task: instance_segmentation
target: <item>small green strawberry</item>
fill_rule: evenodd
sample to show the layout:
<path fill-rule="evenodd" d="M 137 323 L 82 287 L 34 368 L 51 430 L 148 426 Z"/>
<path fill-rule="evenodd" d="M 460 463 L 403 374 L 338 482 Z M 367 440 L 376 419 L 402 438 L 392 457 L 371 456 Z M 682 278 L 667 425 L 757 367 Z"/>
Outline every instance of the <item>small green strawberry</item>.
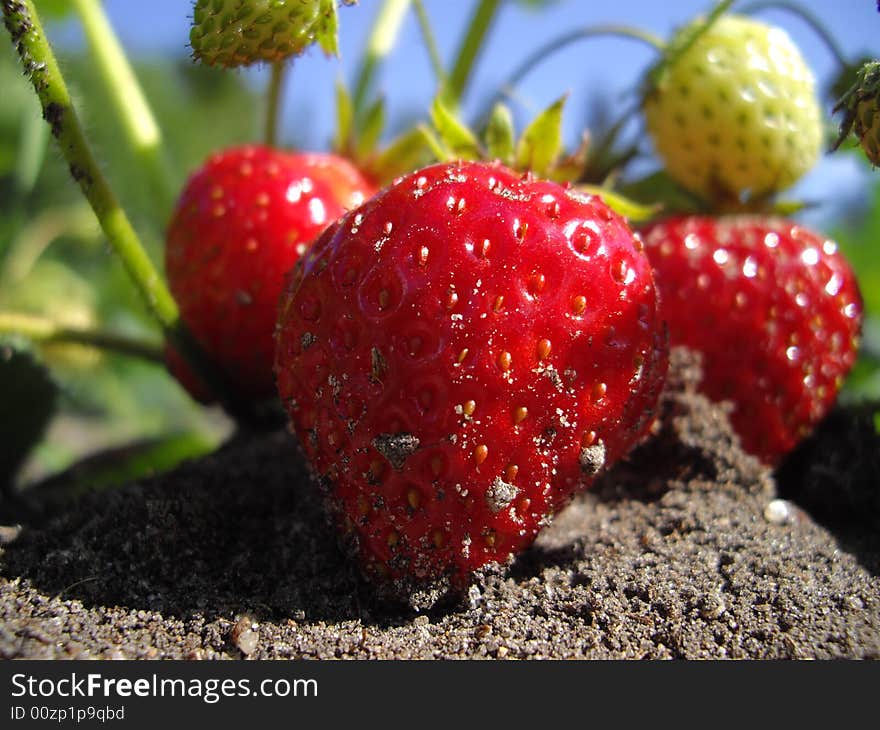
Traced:
<path fill-rule="evenodd" d="M 724 204 L 764 198 L 790 186 L 816 163 L 821 149 L 823 129 L 813 75 L 796 46 L 782 29 L 742 16 L 722 15 L 707 26 L 701 19 L 678 31 L 671 41 L 664 57 L 649 73 L 649 85 L 643 103 L 648 129 L 670 176 L 687 189 L 709 201 Z"/>
<path fill-rule="evenodd" d="M 210 65 L 236 67 L 259 62 L 274 63 L 301 52 L 314 42 L 318 42 L 326 53 L 335 55 L 337 51 L 337 19 L 336 0 L 196 0 L 190 37 L 194 59 Z"/>
<path fill-rule="evenodd" d="M 857 75 L 856 83 L 843 95 L 833 112 L 844 111 L 844 117 L 840 126 L 840 134 L 834 145 L 835 150 L 852 131 L 858 139 L 863 151 L 874 166 L 880 165 L 880 61 L 873 61 L 863 65 Z"/>

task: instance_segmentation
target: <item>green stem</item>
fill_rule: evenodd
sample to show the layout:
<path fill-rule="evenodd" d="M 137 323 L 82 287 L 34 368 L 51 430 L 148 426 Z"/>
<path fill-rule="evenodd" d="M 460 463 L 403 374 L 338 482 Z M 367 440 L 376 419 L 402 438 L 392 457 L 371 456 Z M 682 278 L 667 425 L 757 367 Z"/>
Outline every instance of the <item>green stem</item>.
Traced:
<path fill-rule="evenodd" d="M 652 34 L 630 27 L 611 24 L 592 26 L 581 28 L 562 35 L 541 46 L 519 64 L 504 83 L 487 106 L 487 110 L 491 110 L 495 104 L 541 63 L 558 51 L 581 40 L 599 37 L 624 37 L 642 42 L 661 52 L 665 47 L 664 42 Z M 487 118 L 487 111 L 479 118 Z"/>
<path fill-rule="evenodd" d="M 493 21 L 501 4 L 499 0 L 481 0 L 474 12 L 456 53 L 456 59 L 449 74 L 444 94 L 444 102 L 451 108 L 456 108 L 464 94 L 477 58 Z"/>
<path fill-rule="evenodd" d="M 356 80 L 353 101 L 355 119 L 361 119 L 365 110 L 367 95 L 376 72 L 381 63 L 394 47 L 405 15 L 412 0 L 384 0 L 370 33 Z"/>
<path fill-rule="evenodd" d="M 839 45 L 821 21 L 813 14 L 797 3 L 784 0 L 765 0 L 754 2 L 737 10 L 743 14 L 752 14 L 767 9 L 779 9 L 790 13 L 798 17 L 811 27 L 835 59 L 841 68 L 846 68 L 848 64 L 846 57 Z"/>
<path fill-rule="evenodd" d="M 446 82 L 446 75 L 442 60 L 439 51 L 438 46 L 427 11 L 422 0 L 412 0 L 414 8 L 422 35 L 429 57 L 432 68 L 439 86 L 441 89 Z"/>
<path fill-rule="evenodd" d="M 277 133 L 281 111 L 283 86 L 288 66 L 283 60 L 272 63 L 271 75 L 268 88 L 264 140 L 267 146 L 274 147 L 277 143 Z"/>
<path fill-rule="evenodd" d="M 164 362 L 163 351 L 159 345 L 120 334 L 99 330 L 69 327 L 44 317 L 0 310 L 0 335 L 18 335 L 35 342 L 50 344 L 76 344 L 160 363 Z"/>
<path fill-rule="evenodd" d="M 141 168 L 148 177 L 156 200 L 157 211 L 163 221 L 169 212 L 174 201 L 176 185 L 175 176 L 166 152 L 161 132 L 140 85 L 123 49 L 104 11 L 101 0 L 73 0 L 73 4 L 81 20 L 96 63 L 96 67 L 109 93 L 114 113 L 121 123 L 125 138 Z"/>

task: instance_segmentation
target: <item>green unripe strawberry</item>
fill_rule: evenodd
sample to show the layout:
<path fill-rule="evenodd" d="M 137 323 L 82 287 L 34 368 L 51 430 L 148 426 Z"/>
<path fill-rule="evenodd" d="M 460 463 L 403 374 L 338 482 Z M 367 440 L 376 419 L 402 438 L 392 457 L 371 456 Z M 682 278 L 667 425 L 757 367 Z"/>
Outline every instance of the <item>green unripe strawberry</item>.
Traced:
<path fill-rule="evenodd" d="M 210 65 L 236 67 L 259 62 L 273 63 L 300 53 L 315 41 L 329 54 L 337 54 L 337 29 L 336 0 L 196 0 L 190 37 L 194 59 Z"/>
<path fill-rule="evenodd" d="M 655 148 L 670 175 L 684 187 L 712 202 L 734 202 L 749 198 L 763 198 L 791 185 L 814 165 L 821 151 L 823 130 L 814 77 L 796 46 L 782 29 L 741 16 L 723 15 L 700 34 L 700 20 L 681 30 L 672 39 L 663 60 L 652 70 L 643 108 Z"/>
<path fill-rule="evenodd" d="M 862 148 L 869 160 L 876 166 L 880 165 L 880 62 L 875 61 L 862 65 L 857 75 L 856 83 L 841 99 L 833 111 L 845 110 L 845 115 L 840 126 L 840 135 L 835 145 L 835 149 L 851 131 L 857 137 Z"/>

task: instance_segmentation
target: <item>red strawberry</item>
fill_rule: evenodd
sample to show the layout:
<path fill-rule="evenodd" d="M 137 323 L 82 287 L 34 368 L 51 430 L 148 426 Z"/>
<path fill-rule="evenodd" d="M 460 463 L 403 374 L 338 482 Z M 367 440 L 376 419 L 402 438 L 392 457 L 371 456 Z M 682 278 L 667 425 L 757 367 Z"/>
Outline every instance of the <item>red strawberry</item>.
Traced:
<path fill-rule="evenodd" d="M 747 450 L 774 465 L 827 413 L 855 359 L 863 305 L 852 271 L 833 242 L 788 220 L 734 215 L 726 218 L 678 217 L 652 224 L 642 233 L 661 295 L 661 313 L 669 325 L 670 345 L 683 345 L 702 352 L 705 370 L 703 388 L 709 398 L 733 402 L 732 422 Z"/>
<path fill-rule="evenodd" d="M 368 572 L 416 582 L 447 575 L 459 582 L 473 570 L 494 561 L 503 561 L 532 542 L 541 526 L 601 469 L 623 456 L 648 427 L 666 369 L 665 341 L 658 329 L 651 269 L 633 232 L 599 199 L 485 163 L 439 164 L 405 176 L 328 229 L 297 268 L 281 299 L 276 369 L 279 392 L 309 458 L 330 486 L 330 506 L 357 544 Z"/>
<path fill-rule="evenodd" d="M 178 201 L 167 231 L 165 261 L 171 289 L 180 307 L 183 319 L 196 339 L 243 394 L 259 397 L 274 395 L 272 367 L 274 355 L 273 332 L 285 273 L 293 266 L 310 242 L 328 225 L 374 192 L 372 186 L 348 161 L 330 154 L 290 153 L 259 146 L 242 146 L 216 153 L 190 178 Z"/>

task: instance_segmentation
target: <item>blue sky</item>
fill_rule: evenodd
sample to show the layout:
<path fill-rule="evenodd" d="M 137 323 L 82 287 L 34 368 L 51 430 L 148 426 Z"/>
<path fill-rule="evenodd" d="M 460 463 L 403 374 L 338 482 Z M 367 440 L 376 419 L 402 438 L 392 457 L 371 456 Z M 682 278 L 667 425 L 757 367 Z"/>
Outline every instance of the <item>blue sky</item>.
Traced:
<path fill-rule="evenodd" d="M 525 56 L 544 43 L 577 27 L 603 23 L 626 23 L 664 36 L 710 6 L 712 0 L 679 0 L 665 3 L 654 0 L 558 0 L 540 13 L 506 0 L 478 67 L 464 109 L 466 114 L 481 109 L 481 103 Z M 655 55 L 649 47 L 628 40 L 612 38 L 580 42 L 548 58 L 519 86 L 516 107 L 519 121 L 569 91 L 566 138 L 573 145 L 579 136 L 587 108 L 597 91 L 603 92 L 614 117 L 627 104 L 625 93 L 631 90 Z M 333 81 L 340 75 L 351 80 L 380 0 L 361 0 L 358 5 L 340 8 L 340 59 L 328 59 L 315 49 L 295 61 L 289 80 L 281 130 L 283 140 L 314 148 L 327 147 L 333 128 Z M 189 0 L 153 0 L 149 4 L 127 0 L 106 0 L 107 11 L 127 49 L 140 55 L 187 55 L 188 25 L 192 4 Z M 395 50 L 380 76 L 380 87 L 386 94 L 391 117 L 428 108 L 435 89 L 431 70 L 414 17 L 408 17 Z M 880 55 L 880 19 L 875 0 L 803 0 L 800 4 L 820 19 L 848 55 Z M 848 157 L 835 157 L 823 161 L 796 189 L 804 198 L 826 197 L 829 189 L 856 196 L 870 174 Z M 762 11 L 757 17 L 784 27 L 802 50 L 821 83 L 835 72 L 835 60 L 813 31 L 801 19 L 776 9 Z M 473 5 L 472 0 L 425 0 L 441 49 L 448 62 Z M 72 24 L 55 32 L 66 45 L 81 42 L 77 28 Z M 244 72 L 251 83 L 264 84 L 266 68 Z"/>

